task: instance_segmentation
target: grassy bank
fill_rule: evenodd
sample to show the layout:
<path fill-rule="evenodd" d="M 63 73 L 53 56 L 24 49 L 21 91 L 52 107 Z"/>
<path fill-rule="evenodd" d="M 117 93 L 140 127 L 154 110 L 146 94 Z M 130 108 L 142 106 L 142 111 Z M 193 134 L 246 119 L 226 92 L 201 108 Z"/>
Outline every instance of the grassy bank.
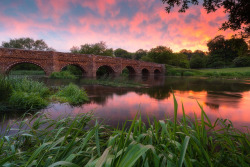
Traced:
<path fill-rule="evenodd" d="M 9 74 L 12 75 L 45 75 L 45 72 L 44 71 L 34 70 L 13 70 L 12 72 L 11 70 Z"/>
<path fill-rule="evenodd" d="M 52 100 L 54 101 L 56 100 L 60 102 L 67 102 L 70 104 L 75 105 L 83 103 L 88 100 L 86 92 L 75 85 L 71 84 L 56 91 L 50 89 L 44 84 L 40 82 L 25 78 L 8 78 L 0 77 L 0 111 L 4 112 L 10 110 L 21 110 L 25 111 L 30 110 L 38 110 L 46 107 Z"/>
<path fill-rule="evenodd" d="M 250 78 L 250 67 L 232 68 L 214 69 L 188 69 L 176 67 L 168 65 L 166 65 L 166 75 L 169 76 L 191 76 L 208 77 L 212 77 L 231 78 Z"/>
<path fill-rule="evenodd" d="M 178 123 L 177 114 L 177 103 L 174 98 L 174 116 L 173 120 L 168 119 L 159 121 L 147 122 L 148 126 L 142 122 L 140 116 L 136 116 L 128 129 L 124 124 L 123 129 L 112 129 L 104 125 L 99 124 L 97 120 L 94 126 L 90 126 L 90 121 L 96 119 L 90 114 L 79 115 L 73 118 L 68 117 L 60 120 L 53 120 L 44 115 L 40 116 L 35 116 L 29 121 L 26 120 L 20 123 L 20 128 L 16 135 L 7 135 L 11 129 L 11 125 L 0 137 L 0 166 L 72 166 L 76 167 L 81 166 L 119 166 L 123 167 L 142 166 L 169 166 L 173 167 L 178 166 L 185 166 L 189 167 L 196 166 L 223 166 L 227 167 L 234 166 L 248 166 L 250 162 L 250 151 L 249 134 L 243 133 L 235 129 L 230 121 L 226 120 L 217 119 L 215 123 L 211 123 L 201 106 L 201 118 L 195 117 L 194 121 L 190 120 L 183 109 L 183 118 Z M 29 125 L 29 129 L 21 129 L 25 124 Z"/>

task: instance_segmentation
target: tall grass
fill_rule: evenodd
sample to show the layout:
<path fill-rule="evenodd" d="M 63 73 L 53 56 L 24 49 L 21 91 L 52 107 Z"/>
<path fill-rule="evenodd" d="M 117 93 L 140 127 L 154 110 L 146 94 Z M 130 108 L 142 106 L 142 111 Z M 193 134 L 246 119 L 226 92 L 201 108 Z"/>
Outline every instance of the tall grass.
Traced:
<path fill-rule="evenodd" d="M 26 124 L 28 129 L 20 129 L 16 135 L 8 135 L 8 130 L 0 137 L 0 166 L 76 166 L 112 166 L 127 167 L 136 166 L 157 167 L 162 166 L 179 167 L 184 166 L 189 167 L 226 166 L 224 167 L 237 166 L 249 166 L 250 160 L 250 149 L 249 134 L 237 131 L 229 120 L 217 119 L 213 124 L 209 119 L 201 106 L 201 118 L 191 121 L 185 113 L 184 107 L 182 106 L 183 117 L 178 123 L 177 112 L 178 105 L 174 97 L 175 115 L 174 121 L 168 119 L 150 122 L 149 120 L 147 126 L 141 119 L 140 114 L 136 115 L 129 128 L 126 128 L 126 122 L 122 129 L 112 129 L 97 122 L 94 126 L 90 126 L 90 121 L 96 119 L 90 114 L 79 115 L 73 118 L 67 117 L 60 120 L 52 120 L 45 115 L 35 116 L 29 121 L 23 121 L 19 124 L 22 128 Z"/>
<path fill-rule="evenodd" d="M 50 78 L 61 79 L 76 79 L 77 77 L 73 74 L 68 71 L 62 71 L 60 72 L 53 72 L 50 76 Z"/>
<path fill-rule="evenodd" d="M 85 91 L 80 89 L 75 85 L 71 84 L 61 89 L 57 92 L 52 93 L 48 87 L 44 83 L 36 81 L 26 78 L 0 78 L 0 112 L 7 112 L 11 110 L 18 111 L 20 110 L 25 111 L 38 110 L 47 107 L 51 100 L 51 99 L 56 100 L 60 102 L 68 102 L 74 105 L 83 103 L 88 101 L 88 97 Z M 55 97 L 57 98 L 51 98 L 51 96 Z"/>
<path fill-rule="evenodd" d="M 56 94 L 52 96 L 52 99 L 62 102 L 67 102 L 72 105 L 78 105 L 83 103 L 89 101 L 86 91 L 84 89 L 80 89 L 78 86 L 71 83 L 69 85 L 62 88 L 60 88 L 60 89 Z"/>

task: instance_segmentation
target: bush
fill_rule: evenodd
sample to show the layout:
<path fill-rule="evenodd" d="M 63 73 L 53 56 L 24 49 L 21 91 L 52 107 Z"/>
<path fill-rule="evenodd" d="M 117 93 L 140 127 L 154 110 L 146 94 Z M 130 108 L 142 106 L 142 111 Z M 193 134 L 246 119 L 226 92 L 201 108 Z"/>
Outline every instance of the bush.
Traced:
<path fill-rule="evenodd" d="M 237 67 L 245 67 L 250 66 L 250 56 L 246 56 L 242 57 L 238 57 L 233 60 L 234 65 Z"/>
<path fill-rule="evenodd" d="M 61 102 L 67 102 L 72 105 L 76 105 L 81 104 L 87 101 L 89 101 L 87 94 L 85 91 L 86 90 L 81 90 L 78 86 L 71 83 L 69 85 L 62 88 L 53 96 L 51 97 Z"/>
<path fill-rule="evenodd" d="M 193 55 L 190 61 L 190 68 L 203 68 L 204 67 L 204 63 L 202 58 L 199 56 L 195 55 L 194 57 Z"/>
<path fill-rule="evenodd" d="M 43 98 L 48 97 L 50 93 L 49 88 L 44 85 L 44 83 L 43 83 L 26 78 L 20 79 L 14 78 L 16 79 L 10 79 L 11 83 L 12 83 L 13 89 L 14 90 L 18 92 L 34 93 L 37 94 Z"/>
<path fill-rule="evenodd" d="M 53 72 L 50 76 L 50 78 L 61 79 L 76 79 L 77 77 L 68 71 L 63 71 L 59 72 Z"/>
<path fill-rule="evenodd" d="M 12 88 L 11 83 L 8 79 L 1 76 L 0 77 L 0 102 L 3 101 L 8 101 L 9 97 L 10 97 L 12 92 Z"/>
<path fill-rule="evenodd" d="M 183 74 L 183 76 L 194 76 L 195 74 L 194 73 L 189 71 L 185 71 Z"/>
<path fill-rule="evenodd" d="M 47 106 L 48 105 L 48 101 L 44 99 L 37 93 L 32 92 L 28 93 L 29 92 L 14 91 L 11 96 L 9 100 L 9 104 L 13 107 L 11 108 L 16 108 L 20 110 L 36 110 L 41 109 Z"/>

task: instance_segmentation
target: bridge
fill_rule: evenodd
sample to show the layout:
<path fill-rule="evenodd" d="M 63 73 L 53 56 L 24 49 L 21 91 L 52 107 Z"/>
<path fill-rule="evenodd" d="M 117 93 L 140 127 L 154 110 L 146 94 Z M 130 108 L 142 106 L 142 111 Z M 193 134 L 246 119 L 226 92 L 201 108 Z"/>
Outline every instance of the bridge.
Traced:
<path fill-rule="evenodd" d="M 146 75 L 165 74 L 165 67 L 163 64 L 159 64 L 130 59 L 118 58 L 111 57 L 105 56 L 91 55 L 83 54 L 67 53 L 51 51 L 40 51 L 28 50 L 5 48 L 0 48 L 0 74 L 8 74 L 12 68 L 19 64 L 25 63 L 29 63 L 34 64 L 38 66 L 43 70 L 48 77 L 52 72 L 59 72 L 65 67 L 69 65 L 73 65 L 78 67 L 82 70 L 83 76 L 95 77 L 97 70 L 101 67 L 105 67 L 108 71 L 110 73 L 117 76 L 122 73 L 123 69 L 128 68 L 129 74 L 138 75 Z"/>

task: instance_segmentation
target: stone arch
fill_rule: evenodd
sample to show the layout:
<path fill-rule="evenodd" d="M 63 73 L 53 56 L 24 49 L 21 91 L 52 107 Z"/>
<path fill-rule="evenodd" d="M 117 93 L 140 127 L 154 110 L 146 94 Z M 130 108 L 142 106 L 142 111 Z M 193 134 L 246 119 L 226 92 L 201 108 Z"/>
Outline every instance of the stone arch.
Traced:
<path fill-rule="evenodd" d="M 155 69 L 154 71 L 154 75 L 160 75 L 162 73 L 159 69 Z"/>
<path fill-rule="evenodd" d="M 64 65 L 60 68 L 60 72 L 61 71 L 66 67 L 70 65 L 77 67 L 81 70 L 82 74 L 82 76 L 88 75 L 87 74 L 87 70 L 85 70 L 85 68 L 80 65 L 76 63 L 69 63 L 65 65 Z"/>
<path fill-rule="evenodd" d="M 8 65 L 4 71 L 5 74 L 9 74 L 9 73 L 13 67 L 15 67 L 17 65 L 25 63 L 32 64 L 33 64 L 40 67 L 45 73 L 45 75 L 48 75 L 49 74 L 48 70 L 41 65 L 32 61 L 17 61 L 19 62 L 10 63 L 12 64 Z"/>
<path fill-rule="evenodd" d="M 146 75 L 150 75 L 150 73 L 148 69 L 147 68 L 143 68 L 141 72 L 143 76 L 144 75 L 145 76 Z"/>
<path fill-rule="evenodd" d="M 103 69 L 105 69 L 109 77 L 110 76 L 115 75 L 116 72 L 115 71 L 113 67 L 109 65 L 101 65 L 97 67 L 96 70 L 96 76 L 99 76 L 103 74 L 97 72 L 100 72 L 98 70 L 102 68 Z"/>
<path fill-rule="evenodd" d="M 125 66 L 122 70 L 122 71 L 127 68 L 129 72 L 129 75 L 135 75 L 137 73 L 134 67 L 133 67 L 129 65 L 127 66 Z"/>

